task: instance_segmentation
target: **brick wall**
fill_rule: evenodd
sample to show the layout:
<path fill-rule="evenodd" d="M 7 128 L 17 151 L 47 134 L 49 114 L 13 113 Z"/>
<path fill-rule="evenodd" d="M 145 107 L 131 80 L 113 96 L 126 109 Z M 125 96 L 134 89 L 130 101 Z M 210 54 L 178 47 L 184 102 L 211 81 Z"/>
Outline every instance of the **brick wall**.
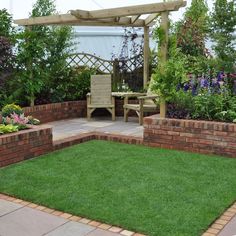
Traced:
<path fill-rule="evenodd" d="M 40 120 L 42 124 L 43 123 L 51 122 L 53 121 L 66 119 L 80 117 L 85 117 L 86 115 L 86 101 L 69 101 L 71 102 L 55 103 L 43 105 L 39 105 L 32 107 L 26 107 L 25 106 L 24 111 L 26 115 L 31 115 L 36 118 Z"/>
<path fill-rule="evenodd" d="M 2 167 L 14 163 L 18 162 L 34 157 L 47 153 L 53 150 L 52 135 L 52 128 L 49 126 L 42 125 L 40 126 L 36 126 L 31 129 L 19 131 L 19 132 L 3 135 L 0 136 L 0 167 Z"/>
<path fill-rule="evenodd" d="M 33 107 L 25 107 L 23 108 L 25 113 L 25 115 L 31 115 L 41 121 L 41 123 L 45 123 L 54 121 L 58 120 L 69 119 L 73 118 L 86 117 L 87 113 L 87 104 L 85 100 L 81 100 L 79 101 L 72 101 L 68 102 L 56 103 L 41 105 L 37 105 Z M 122 99 L 116 99 L 115 103 L 116 109 L 116 116 L 121 116 L 121 118 L 124 114 L 123 110 L 123 106 L 124 100 Z M 94 111 L 93 116 L 110 116 L 110 113 L 104 109 L 98 109 Z M 137 116 L 137 115 L 135 111 L 130 111 L 129 116 Z M 130 103 L 137 103 L 137 100 L 130 100 Z M 1 121 L 1 116 L 0 119 Z"/>
<path fill-rule="evenodd" d="M 42 105 L 37 105 L 33 107 L 24 107 L 23 109 L 26 116 L 31 115 L 41 121 L 41 123 L 45 123 L 54 121 L 58 120 L 69 119 L 73 118 L 86 117 L 87 115 L 87 105 L 86 100 L 82 100 L 78 101 L 72 101 L 59 103 L 55 103 Z M 115 102 L 116 110 L 116 116 L 121 117 L 123 117 L 124 113 L 123 108 L 124 101 L 125 100 L 116 98 Z M 96 117 L 97 116 L 110 116 L 110 113 L 105 109 L 99 109 L 95 110 L 92 116 Z M 129 113 L 129 116 L 137 116 L 136 112 L 131 110 Z M 138 103 L 137 99 L 130 99 L 129 103 Z M 0 124 L 2 119 L 0 114 Z"/>
<path fill-rule="evenodd" d="M 219 122 L 203 121 L 190 120 L 170 119 L 161 119 L 154 115 L 144 119 L 144 144 L 150 146 L 167 148 L 171 149 L 184 150 L 194 152 L 209 154 L 214 154 L 232 157 L 236 157 L 236 124 Z"/>

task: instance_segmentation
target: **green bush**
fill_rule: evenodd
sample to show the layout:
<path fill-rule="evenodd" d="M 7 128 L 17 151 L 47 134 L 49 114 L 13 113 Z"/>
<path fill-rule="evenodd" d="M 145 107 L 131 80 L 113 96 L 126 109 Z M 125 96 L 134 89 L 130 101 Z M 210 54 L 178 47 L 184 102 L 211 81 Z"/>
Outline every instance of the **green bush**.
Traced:
<path fill-rule="evenodd" d="M 83 68 L 81 69 L 74 69 L 68 72 L 68 74 L 67 78 L 58 78 L 57 82 L 55 85 L 54 89 L 51 90 L 51 96 L 50 94 L 51 102 L 57 102 L 68 101 L 84 99 L 86 98 L 86 94 L 90 91 L 90 79 L 91 75 L 96 73 L 95 69 Z"/>
<path fill-rule="evenodd" d="M 0 135 L 9 133 L 16 132 L 18 131 L 18 127 L 11 124 L 6 125 L 2 124 L 0 126 Z"/>
<path fill-rule="evenodd" d="M 194 96 L 192 107 L 193 107 L 191 115 L 191 117 L 195 119 L 199 119 L 214 120 L 215 115 L 220 112 L 224 110 L 224 96 L 221 94 L 213 94 L 203 90 L 198 95 Z"/>
<path fill-rule="evenodd" d="M 3 107 L 2 112 L 2 116 L 4 117 L 8 117 L 6 116 L 10 117 L 12 114 L 16 113 L 15 114 L 19 115 L 23 114 L 23 110 L 20 106 L 13 103 L 11 104 L 9 104 Z"/>

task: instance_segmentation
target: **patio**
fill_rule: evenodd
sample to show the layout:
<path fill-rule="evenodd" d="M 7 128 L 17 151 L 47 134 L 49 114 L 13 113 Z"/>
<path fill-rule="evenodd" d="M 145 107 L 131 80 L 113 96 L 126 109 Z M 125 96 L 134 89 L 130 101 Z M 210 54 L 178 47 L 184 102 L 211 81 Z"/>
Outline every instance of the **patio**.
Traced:
<path fill-rule="evenodd" d="M 116 117 L 116 121 L 111 121 L 111 117 L 94 117 L 89 121 L 85 118 L 79 118 L 63 120 L 51 122 L 47 124 L 53 127 L 53 141 L 56 141 L 75 136 L 92 132 L 100 132 L 108 134 L 123 135 L 142 138 L 143 136 L 143 126 L 139 125 L 137 117 L 130 117 L 129 122 L 124 122 L 122 117 Z"/>

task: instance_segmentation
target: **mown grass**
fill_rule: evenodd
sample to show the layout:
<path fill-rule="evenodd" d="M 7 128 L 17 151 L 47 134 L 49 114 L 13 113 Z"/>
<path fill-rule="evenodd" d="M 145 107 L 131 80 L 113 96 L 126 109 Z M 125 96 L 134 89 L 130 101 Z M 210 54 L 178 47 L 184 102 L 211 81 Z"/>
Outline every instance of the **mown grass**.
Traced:
<path fill-rule="evenodd" d="M 49 154 L 44 156 L 0 169 L 0 192 L 16 196 L 20 198 L 70 213 L 111 224 L 150 235 L 167 236 L 194 236 L 199 235 L 206 230 L 210 223 L 224 211 L 236 198 L 236 159 L 209 156 L 184 152 L 160 149 L 102 141 L 91 141 Z"/>

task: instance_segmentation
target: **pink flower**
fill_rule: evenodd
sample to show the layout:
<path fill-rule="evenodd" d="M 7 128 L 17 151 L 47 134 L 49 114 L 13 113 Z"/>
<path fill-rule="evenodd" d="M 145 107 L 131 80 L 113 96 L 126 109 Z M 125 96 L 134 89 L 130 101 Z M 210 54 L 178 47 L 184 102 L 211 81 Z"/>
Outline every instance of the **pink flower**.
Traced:
<path fill-rule="evenodd" d="M 14 112 L 11 116 L 12 123 L 14 124 L 25 125 L 29 122 L 28 118 L 25 117 L 24 114 L 19 115 L 15 113 Z"/>

